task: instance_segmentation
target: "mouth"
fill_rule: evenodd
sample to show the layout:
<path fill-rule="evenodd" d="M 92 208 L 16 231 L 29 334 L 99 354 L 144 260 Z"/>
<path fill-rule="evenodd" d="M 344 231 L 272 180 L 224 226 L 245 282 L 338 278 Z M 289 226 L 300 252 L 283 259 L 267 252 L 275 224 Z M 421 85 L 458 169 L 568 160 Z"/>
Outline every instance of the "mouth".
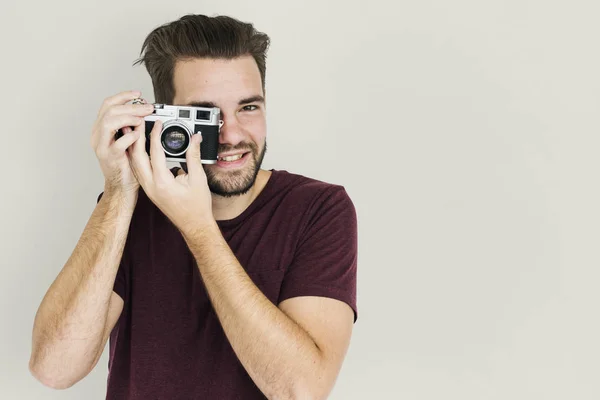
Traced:
<path fill-rule="evenodd" d="M 249 152 L 244 152 L 235 154 L 223 155 L 219 155 L 217 159 L 217 166 L 227 168 L 243 166 L 251 153 Z"/>
<path fill-rule="evenodd" d="M 245 151 L 244 153 L 240 153 L 236 154 L 223 156 L 221 155 L 218 156 L 218 161 L 231 162 L 236 161 L 243 157 L 246 153 Z"/>

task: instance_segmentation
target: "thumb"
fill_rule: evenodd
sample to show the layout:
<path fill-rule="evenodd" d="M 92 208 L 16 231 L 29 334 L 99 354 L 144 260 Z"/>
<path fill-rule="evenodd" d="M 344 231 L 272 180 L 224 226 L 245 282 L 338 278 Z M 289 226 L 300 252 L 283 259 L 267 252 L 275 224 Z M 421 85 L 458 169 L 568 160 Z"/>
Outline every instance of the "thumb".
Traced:
<path fill-rule="evenodd" d="M 202 140 L 201 133 L 199 132 L 191 136 L 193 137 L 191 139 L 190 147 L 186 153 L 186 160 L 188 168 L 188 173 L 191 174 L 199 172 L 198 170 L 202 170 L 200 146 Z"/>

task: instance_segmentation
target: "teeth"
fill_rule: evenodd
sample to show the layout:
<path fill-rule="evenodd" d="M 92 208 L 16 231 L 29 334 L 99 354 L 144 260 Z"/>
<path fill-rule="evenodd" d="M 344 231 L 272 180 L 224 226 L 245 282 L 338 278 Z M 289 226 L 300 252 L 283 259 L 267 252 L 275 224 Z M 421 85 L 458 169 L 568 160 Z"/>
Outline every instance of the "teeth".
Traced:
<path fill-rule="evenodd" d="M 220 160 L 225 161 L 229 161 L 227 162 L 234 161 L 235 161 L 239 159 L 244 155 L 242 154 L 237 154 L 239 155 L 235 155 L 226 157 L 220 157 Z"/>

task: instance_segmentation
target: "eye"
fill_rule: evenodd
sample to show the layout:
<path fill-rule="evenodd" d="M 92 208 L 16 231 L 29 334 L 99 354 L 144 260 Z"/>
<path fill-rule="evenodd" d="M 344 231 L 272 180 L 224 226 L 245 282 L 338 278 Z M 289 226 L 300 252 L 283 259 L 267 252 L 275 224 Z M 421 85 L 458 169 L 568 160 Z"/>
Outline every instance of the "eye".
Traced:
<path fill-rule="evenodd" d="M 242 108 L 243 111 L 253 111 L 259 108 L 257 107 L 259 106 L 253 105 L 247 105 Z"/>

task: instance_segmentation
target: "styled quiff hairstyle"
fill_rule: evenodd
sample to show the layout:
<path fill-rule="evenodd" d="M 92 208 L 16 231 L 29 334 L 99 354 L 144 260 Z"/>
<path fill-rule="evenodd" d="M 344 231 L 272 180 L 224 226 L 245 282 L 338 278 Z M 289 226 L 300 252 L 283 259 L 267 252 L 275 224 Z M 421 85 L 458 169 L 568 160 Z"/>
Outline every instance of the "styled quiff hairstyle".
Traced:
<path fill-rule="evenodd" d="M 173 76 L 176 61 L 199 58 L 218 59 L 232 59 L 247 55 L 252 55 L 260 71 L 263 93 L 265 89 L 266 61 L 266 55 L 270 42 L 269 37 L 264 33 L 257 31 L 252 24 L 242 22 L 229 16 L 217 16 L 213 17 L 189 14 L 182 17 L 178 20 L 165 24 L 153 30 L 146 38 L 142 46 L 140 57 L 133 65 L 144 64 L 151 78 L 154 90 L 155 103 L 171 104 L 175 96 L 175 92 Z"/>

